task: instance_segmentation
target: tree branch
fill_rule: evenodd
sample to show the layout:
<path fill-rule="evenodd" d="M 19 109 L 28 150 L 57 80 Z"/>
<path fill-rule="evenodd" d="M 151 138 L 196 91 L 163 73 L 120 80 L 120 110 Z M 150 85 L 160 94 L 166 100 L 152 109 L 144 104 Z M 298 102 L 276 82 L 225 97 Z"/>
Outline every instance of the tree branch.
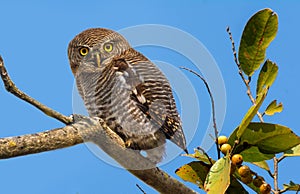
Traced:
<path fill-rule="evenodd" d="M 71 126 L 67 126 L 63 128 L 59 128 L 48 131 L 38 133 L 12 137 L 0 138 L 0 159 L 4 159 L 31 154 L 54 150 L 71 146 L 78 144 L 83 143 L 83 140 L 76 129 Z"/>
<path fill-rule="evenodd" d="M 0 71 L 2 79 L 7 90 L 19 98 L 31 104 L 49 116 L 68 124 L 67 126 L 43 132 L 13 137 L 0 138 L 0 159 L 5 159 L 25 155 L 43 152 L 67 147 L 86 142 L 93 142 L 104 151 L 108 154 L 131 173 L 138 178 L 161 193 L 179 193 L 194 194 L 197 193 L 175 179 L 171 177 L 165 172 L 161 170 L 150 161 L 142 156 L 139 152 L 125 148 L 123 140 L 107 126 L 104 121 L 99 118 L 92 118 L 79 115 L 73 115 L 73 117 L 67 117 L 49 108 L 30 97 L 18 89 L 9 77 L 5 68 L 2 58 L 0 56 Z"/>

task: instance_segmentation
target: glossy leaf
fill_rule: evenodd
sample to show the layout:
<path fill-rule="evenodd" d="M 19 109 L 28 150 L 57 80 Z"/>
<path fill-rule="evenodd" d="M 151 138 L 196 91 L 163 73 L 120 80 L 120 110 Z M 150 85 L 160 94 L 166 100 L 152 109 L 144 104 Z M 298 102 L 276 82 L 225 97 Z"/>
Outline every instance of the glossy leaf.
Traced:
<path fill-rule="evenodd" d="M 293 182 L 291 180 L 289 184 L 283 184 L 285 190 L 286 189 L 292 191 L 300 191 L 300 184 L 296 184 Z"/>
<path fill-rule="evenodd" d="M 205 190 L 207 193 L 208 194 L 220 194 L 225 193 L 230 183 L 230 160 L 229 155 L 219 159 L 211 168 L 206 178 L 204 186 Z"/>
<path fill-rule="evenodd" d="M 207 175 L 209 171 L 210 167 L 206 164 L 202 162 L 198 161 L 194 161 L 185 165 L 184 165 L 175 171 L 175 172 L 179 177 L 185 181 L 187 181 L 195 184 L 202 189 L 204 189 L 204 182 Z"/>
<path fill-rule="evenodd" d="M 259 67 L 263 63 L 266 54 L 266 50 L 269 45 L 275 37 L 277 32 L 278 26 L 278 19 L 277 14 L 270 9 L 263 9 L 252 16 L 247 23 L 243 31 L 241 42 L 239 47 L 238 58 L 241 68 L 246 75 L 251 76 Z"/>
<path fill-rule="evenodd" d="M 210 165 L 212 161 L 212 163 L 216 162 L 214 160 L 210 158 L 210 159 L 203 153 L 197 149 L 194 149 L 194 152 L 196 153 L 192 154 L 183 154 L 183 156 L 186 156 L 191 157 L 197 159 L 198 159 L 198 160 Z"/>
<path fill-rule="evenodd" d="M 266 109 L 264 113 L 265 113 L 265 114 L 270 116 L 276 114 L 274 113 L 278 113 L 282 112 L 283 108 L 283 107 L 282 103 L 277 104 L 277 101 L 275 100 L 271 102 Z"/>
<path fill-rule="evenodd" d="M 257 146 L 251 146 L 250 148 L 246 149 L 239 153 L 243 156 L 243 160 L 246 162 L 251 162 L 251 163 L 255 162 L 259 162 L 271 159 L 276 155 L 274 154 L 266 154 L 261 152 Z"/>
<path fill-rule="evenodd" d="M 241 137 L 248 125 L 252 120 L 261 106 L 267 94 L 268 89 L 266 87 L 258 96 L 256 100 L 256 104 L 251 107 L 250 108 L 247 112 L 238 128 L 237 133 L 236 132 L 237 139 Z"/>
<path fill-rule="evenodd" d="M 285 151 L 284 156 L 290 156 L 288 157 L 295 156 L 300 156 L 300 144 L 294 147 L 289 150 Z"/>
<path fill-rule="evenodd" d="M 261 70 L 260 71 L 257 83 L 256 94 L 258 95 L 264 88 L 268 88 L 272 85 L 276 78 L 278 73 L 278 67 L 276 64 L 269 60 L 267 60 L 264 64 Z"/>
<path fill-rule="evenodd" d="M 260 153 L 267 154 L 274 154 L 286 151 L 292 148 L 300 143 L 300 138 L 296 135 L 287 127 L 281 125 L 266 123 L 254 123 L 249 124 L 242 135 L 240 139 L 240 143 L 235 149 L 234 153 L 239 153 L 246 152 L 246 150 L 250 148 L 253 149 L 257 148 Z M 230 136 L 228 141 L 232 145 L 237 138 L 237 133 L 239 129 L 238 127 Z"/>

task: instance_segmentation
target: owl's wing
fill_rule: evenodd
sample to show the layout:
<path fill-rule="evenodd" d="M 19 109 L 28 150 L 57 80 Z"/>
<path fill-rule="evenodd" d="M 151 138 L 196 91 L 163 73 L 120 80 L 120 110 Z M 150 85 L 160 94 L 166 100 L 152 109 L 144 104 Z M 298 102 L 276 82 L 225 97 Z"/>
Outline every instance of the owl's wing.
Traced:
<path fill-rule="evenodd" d="M 173 97 L 171 88 L 168 81 L 162 73 L 154 64 L 149 61 L 135 62 L 134 64 L 129 62 L 125 59 L 115 59 L 112 64 L 114 69 L 122 76 L 131 90 L 131 94 L 130 95 L 131 99 L 142 113 L 146 115 L 149 120 L 153 123 L 152 127 L 157 128 L 155 129 L 163 131 L 167 139 L 170 139 L 174 143 L 186 151 L 186 141 L 183 132 L 180 119 L 176 108 L 175 101 Z"/>

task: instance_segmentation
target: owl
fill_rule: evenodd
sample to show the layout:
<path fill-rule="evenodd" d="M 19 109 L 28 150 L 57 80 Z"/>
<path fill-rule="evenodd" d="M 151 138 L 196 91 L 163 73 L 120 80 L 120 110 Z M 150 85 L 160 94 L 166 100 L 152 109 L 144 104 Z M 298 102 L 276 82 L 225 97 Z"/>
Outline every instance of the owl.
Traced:
<path fill-rule="evenodd" d="M 171 87 L 164 74 L 160 71 L 156 65 L 139 52 L 132 48 L 125 38 L 118 33 L 108 29 L 100 28 L 92 28 L 84 31 L 79 34 L 69 43 L 68 50 L 68 56 L 72 72 L 75 76 L 77 88 L 90 116 L 96 116 L 102 118 L 109 127 L 123 139 L 127 148 L 139 151 L 145 151 L 148 159 L 156 163 L 160 162 L 163 158 L 164 154 L 166 140 L 168 139 L 187 152 L 186 149 L 186 142 L 182 127 L 181 121 L 177 110 Z"/>

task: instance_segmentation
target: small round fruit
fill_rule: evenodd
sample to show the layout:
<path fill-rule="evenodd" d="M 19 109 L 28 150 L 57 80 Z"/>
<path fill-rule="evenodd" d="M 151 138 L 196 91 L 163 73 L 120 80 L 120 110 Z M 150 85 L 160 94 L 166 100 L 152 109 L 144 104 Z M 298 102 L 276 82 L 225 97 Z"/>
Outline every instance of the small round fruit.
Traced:
<path fill-rule="evenodd" d="M 234 154 L 231 159 L 231 160 L 233 164 L 238 166 L 242 164 L 243 163 L 243 159 L 242 155 L 238 154 Z"/>
<path fill-rule="evenodd" d="M 253 181 L 254 186 L 259 187 L 263 184 L 264 178 L 260 176 L 259 176 L 255 177 L 255 179 Z"/>
<path fill-rule="evenodd" d="M 241 181 L 246 184 L 250 184 L 253 180 L 253 178 L 249 173 L 249 175 L 245 177 L 241 177 Z"/>
<path fill-rule="evenodd" d="M 226 143 L 222 145 L 220 149 L 222 153 L 226 155 L 228 151 L 229 152 L 231 149 L 231 145 Z"/>
<path fill-rule="evenodd" d="M 218 144 L 221 145 L 227 143 L 228 139 L 226 136 L 219 136 L 218 139 Z"/>
<path fill-rule="evenodd" d="M 260 192 L 263 194 L 269 194 L 271 190 L 271 186 L 269 184 L 265 183 L 263 183 L 260 187 Z"/>
<path fill-rule="evenodd" d="M 243 166 L 241 166 L 238 170 L 239 175 L 242 177 L 247 177 L 247 176 L 251 175 L 251 171 L 249 167 L 245 165 Z"/>

